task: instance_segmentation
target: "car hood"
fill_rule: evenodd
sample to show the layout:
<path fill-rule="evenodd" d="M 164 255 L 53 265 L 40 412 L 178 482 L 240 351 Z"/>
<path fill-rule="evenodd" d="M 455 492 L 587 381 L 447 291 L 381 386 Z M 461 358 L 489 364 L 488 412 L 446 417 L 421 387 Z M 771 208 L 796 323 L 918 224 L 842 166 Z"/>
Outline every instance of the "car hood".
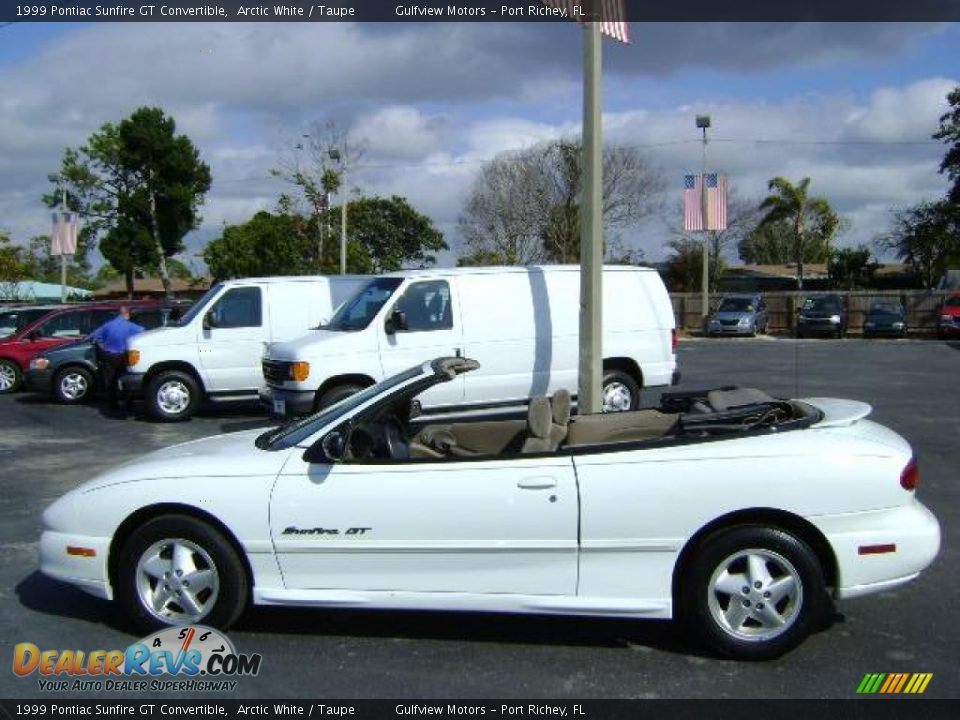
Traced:
<path fill-rule="evenodd" d="M 255 448 L 254 439 L 264 432 L 263 428 L 252 430 L 215 436 L 176 445 L 152 452 L 117 467 L 80 487 L 80 492 L 87 492 L 116 484 L 166 478 L 198 477 L 234 477 L 274 475 L 278 474 L 287 458 L 288 453 L 281 451 L 272 452 Z"/>
<path fill-rule="evenodd" d="M 281 342 L 267 343 L 265 356 L 271 359 L 288 360 L 308 359 L 319 356 L 323 357 L 349 355 L 376 350 L 375 335 L 364 331 L 342 331 L 312 330 L 307 334 L 292 340 Z"/>
<path fill-rule="evenodd" d="M 137 348 L 154 347 L 194 342 L 196 341 L 196 331 L 192 325 L 182 326 L 176 324 L 144 331 L 130 338 L 128 347 Z"/>

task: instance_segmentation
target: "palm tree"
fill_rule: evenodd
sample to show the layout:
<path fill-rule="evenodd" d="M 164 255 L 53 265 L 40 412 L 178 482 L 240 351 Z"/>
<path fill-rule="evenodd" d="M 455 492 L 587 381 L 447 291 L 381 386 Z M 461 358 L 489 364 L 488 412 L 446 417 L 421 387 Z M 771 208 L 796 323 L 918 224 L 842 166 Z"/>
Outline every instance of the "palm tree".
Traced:
<path fill-rule="evenodd" d="M 803 290 L 803 263 L 815 240 L 821 240 L 829 252 L 829 242 L 839 226 L 839 219 L 826 199 L 821 197 L 811 197 L 808 193 L 811 178 L 807 177 L 795 185 L 785 178 L 779 176 L 769 180 L 768 189 L 772 192 L 761 202 L 760 209 L 767 212 L 760 221 L 758 228 L 779 223 L 784 223 L 792 228 L 793 240 L 793 254 L 797 267 L 797 288 Z"/>

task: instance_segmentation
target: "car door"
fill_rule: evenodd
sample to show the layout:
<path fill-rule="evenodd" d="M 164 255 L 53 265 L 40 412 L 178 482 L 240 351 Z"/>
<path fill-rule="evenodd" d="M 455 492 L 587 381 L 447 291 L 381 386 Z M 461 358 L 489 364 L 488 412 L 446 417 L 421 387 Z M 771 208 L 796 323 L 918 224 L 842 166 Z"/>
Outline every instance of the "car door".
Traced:
<path fill-rule="evenodd" d="M 515 458 L 452 462 L 396 461 L 324 464 L 305 462 L 297 452 L 286 464 L 272 493 L 270 513 L 273 542 L 286 585 L 291 589 L 340 589 L 386 591 L 573 595 L 577 591 L 578 505 L 576 481 L 570 457 Z"/>
<path fill-rule="evenodd" d="M 462 324 L 460 320 L 459 308 L 451 291 L 450 283 L 444 279 L 411 281 L 387 309 L 385 314 L 386 322 L 378 329 L 380 354 L 383 377 L 387 377 L 427 361 L 444 356 L 448 357 L 462 354 Z M 436 385 L 420 397 L 424 406 L 453 405 L 462 402 L 464 381 L 461 375 L 452 381 Z M 398 313 L 402 314 L 402 322 L 398 321 Z M 388 332 L 388 322 L 393 328 Z"/>
<path fill-rule="evenodd" d="M 90 311 L 84 310 L 72 310 L 54 315 L 50 317 L 35 328 L 27 335 L 26 342 L 30 343 L 30 351 L 32 355 L 37 355 L 46 350 L 80 338 L 91 332 L 90 323 Z"/>
<path fill-rule="evenodd" d="M 262 380 L 260 362 L 266 337 L 264 287 L 251 285 L 230 287 L 216 300 L 205 316 L 209 321 L 201 325 L 199 342 L 200 360 L 206 375 L 205 384 L 209 392 L 255 392 Z"/>

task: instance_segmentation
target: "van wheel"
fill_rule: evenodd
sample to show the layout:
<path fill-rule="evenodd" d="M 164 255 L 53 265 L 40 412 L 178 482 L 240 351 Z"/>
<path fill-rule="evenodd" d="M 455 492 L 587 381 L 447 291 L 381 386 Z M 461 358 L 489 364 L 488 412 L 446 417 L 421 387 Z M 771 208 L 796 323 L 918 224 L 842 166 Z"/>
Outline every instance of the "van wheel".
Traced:
<path fill-rule="evenodd" d="M 202 521 L 187 516 L 167 515 L 151 520 L 138 529 L 122 547 L 118 560 L 118 599 L 138 628 L 145 633 L 172 625 L 202 624 L 226 629 L 239 618 L 246 606 L 249 593 L 249 581 L 245 566 L 234 547 L 217 531 Z"/>
<path fill-rule="evenodd" d="M 778 657 L 799 645 L 818 625 L 827 607 L 825 585 L 821 566 L 814 552 L 801 540 L 783 530 L 757 526 L 744 526 L 720 532 L 708 539 L 688 564 L 681 579 L 679 600 L 682 619 L 703 643 L 719 653 L 741 660 L 760 660 Z"/>
<path fill-rule="evenodd" d="M 176 422 L 188 419 L 193 415 L 200 398 L 200 389 L 195 379 L 189 374 L 182 371 L 170 370 L 160 372 L 149 381 L 146 388 L 145 396 L 147 413 L 152 419 L 162 422 Z"/>
<path fill-rule="evenodd" d="M 0 394 L 5 394 L 15 392 L 20 386 L 22 382 L 22 373 L 19 367 L 15 362 L 6 359 L 0 361 Z"/>
<path fill-rule="evenodd" d="M 602 412 L 620 412 L 638 410 L 640 401 L 640 387 L 636 380 L 625 372 L 617 370 L 609 370 L 604 375 L 602 389 Z"/>
<path fill-rule="evenodd" d="M 92 392 L 95 382 L 91 372 L 81 367 L 71 367 L 58 372 L 54 382 L 54 392 L 58 401 L 64 404 L 75 404 L 83 402 L 88 399 Z"/>
<path fill-rule="evenodd" d="M 318 411 L 331 406 L 356 393 L 364 389 L 359 385 L 347 383 L 335 386 L 326 390 L 323 394 L 318 397 L 315 406 L 315 410 Z"/>

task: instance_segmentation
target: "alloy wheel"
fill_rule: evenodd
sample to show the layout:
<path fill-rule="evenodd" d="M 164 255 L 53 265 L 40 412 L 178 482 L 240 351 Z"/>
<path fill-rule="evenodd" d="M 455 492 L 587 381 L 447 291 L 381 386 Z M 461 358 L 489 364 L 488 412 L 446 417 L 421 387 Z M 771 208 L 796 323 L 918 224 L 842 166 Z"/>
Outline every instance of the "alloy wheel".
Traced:
<path fill-rule="evenodd" d="M 614 381 L 605 385 L 603 389 L 602 408 L 603 412 L 625 412 L 631 409 L 633 402 L 633 397 L 630 389 L 626 384 Z"/>
<path fill-rule="evenodd" d="M 61 378 L 60 385 L 60 390 L 63 397 L 70 400 L 77 400 L 85 396 L 89 389 L 87 379 L 82 373 L 71 372 L 66 374 Z"/>
<path fill-rule="evenodd" d="M 156 392 L 157 405 L 166 415 L 177 415 L 185 411 L 190 403 L 190 390 L 181 380 L 170 380 L 161 384 Z"/>
<path fill-rule="evenodd" d="M 136 589 L 141 604 L 153 617 L 167 624 L 182 624 L 199 622 L 209 614 L 216 604 L 220 589 L 220 578 L 210 554 L 194 542 L 182 538 L 160 540 L 146 549 L 141 556 L 136 566 Z"/>

